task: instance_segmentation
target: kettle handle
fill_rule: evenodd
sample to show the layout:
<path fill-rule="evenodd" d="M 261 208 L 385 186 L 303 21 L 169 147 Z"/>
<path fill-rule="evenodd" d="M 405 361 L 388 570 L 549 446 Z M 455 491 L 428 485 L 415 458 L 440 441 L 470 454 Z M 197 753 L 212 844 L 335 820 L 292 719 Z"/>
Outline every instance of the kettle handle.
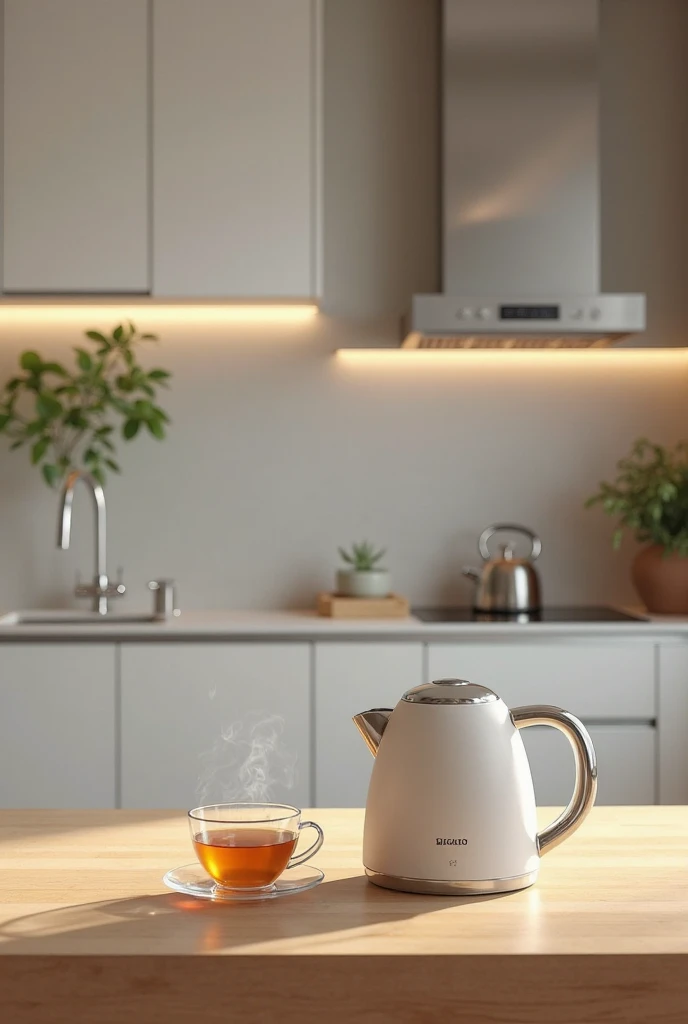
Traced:
<path fill-rule="evenodd" d="M 542 544 L 538 535 L 528 528 L 517 524 L 500 523 L 489 526 L 481 533 L 478 543 L 479 551 L 484 561 L 490 561 L 491 555 L 488 546 L 488 541 L 495 533 L 500 532 L 520 533 L 529 538 L 531 542 L 531 551 L 528 557 L 531 561 L 536 560 L 540 554 L 542 549 Z"/>
<path fill-rule="evenodd" d="M 567 736 L 573 750 L 575 762 L 575 781 L 574 792 L 568 805 L 558 818 L 536 836 L 540 855 L 560 844 L 580 826 L 594 804 L 597 790 L 597 768 L 595 751 L 589 734 L 581 722 L 573 715 L 557 707 L 544 705 L 518 707 L 510 712 L 516 729 L 520 729 L 535 725 L 546 725 L 556 728 Z"/>

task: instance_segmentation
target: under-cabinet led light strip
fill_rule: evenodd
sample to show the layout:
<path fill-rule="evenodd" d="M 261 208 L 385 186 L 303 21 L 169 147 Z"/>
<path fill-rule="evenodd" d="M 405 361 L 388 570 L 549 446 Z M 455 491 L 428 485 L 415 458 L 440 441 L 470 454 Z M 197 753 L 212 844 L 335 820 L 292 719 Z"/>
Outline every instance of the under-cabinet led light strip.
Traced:
<path fill-rule="evenodd" d="M 251 304 L 221 305 L 146 303 L 134 300 L 130 304 L 125 301 L 109 303 L 58 303 L 38 302 L 34 303 L 0 302 L 0 328 L 4 325 L 77 323 L 83 321 L 102 321 L 108 319 L 154 320 L 160 323 L 218 324 L 296 324 L 309 321 L 318 314 L 318 306 L 310 304 L 281 304 L 267 305 Z"/>
<path fill-rule="evenodd" d="M 473 349 L 433 350 L 391 348 L 387 349 L 340 349 L 336 351 L 337 359 L 344 365 L 354 367 L 403 368 L 411 373 L 421 368 L 436 369 L 481 364 L 495 369 L 500 366 L 529 365 L 582 367 L 597 366 L 643 365 L 647 367 L 661 363 L 688 368 L 688 348 L 607 348 L 567 349 Z"/>

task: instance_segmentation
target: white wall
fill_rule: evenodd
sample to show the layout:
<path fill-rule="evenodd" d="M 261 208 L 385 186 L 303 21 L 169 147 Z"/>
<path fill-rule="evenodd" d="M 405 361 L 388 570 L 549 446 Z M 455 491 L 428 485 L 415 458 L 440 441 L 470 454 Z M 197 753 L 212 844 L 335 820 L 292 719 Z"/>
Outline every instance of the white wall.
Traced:
<path fill-rule="evenodd" d="M 175 423 L 168 442 L 138 441 L 123 453 L 124 476 L 108 486 L 111 568 L 123 563 L 131 593 L 127 607 L 146 605 L 145 579 L 162 574 L 177 577 L 183 608 L 305 606 L 330 580 L 337 544 L 366 536 L 387 545 L 397 588 L 419 603 L 469 599 L 459 575 L 460 564 L 472 559 L 479 529 L 499 517 L 520 520 L 540 531 L 545 545 L 541 561 L 546 599 L 558 603 L 631 599 L 627 573 L 632 546 L 616 557 L 608 548 L 611 525 L 596 512 L 583 512 L 581 503 L 639 433 L 669 442 L 685 434 L 688 353 L 484 354 L 415 359 L 399 354 L 343 359 L 331 355 L 340 345 L 388 343 L 409 292 L 436 287 L 438 208 L 435 105 L 436 5 L 430 0 L 326 0 L 325 269 L 326 315 L 299 328 L 238 327 L 170 319 L 170 313 L 123 311 L 164 336 L 155 360 L 176 373 L 168 404 Z M 684 283 L 688 211 L 688 145 L 683 104 L 687 5 L 680 0 L 605 0 L 605 30 L 624 43 L 605 75 L 605 229 L 615 226 L 615 239 L 604 238 L 605 285 L 648 292 L 651 339 L 660 342 L 688 341 L 688 291 Z M 69 600 L 75 569 L 92 572 L 91 511 L 84 492 L 75 511 L 75 547 L 69 554 L 55 550 L 56 499 L 20 453 L 9 453 L 0 450 L 0 607 L 58 604 Z M 111 324 L 114 311 L 64 313 L 67 322 L 0 324 L 0 377 L 9 376 L 18 352 L 28 345 L 61 356 L 83 327 Z M 626 74 L 638 62 L 643 86 Z"/>

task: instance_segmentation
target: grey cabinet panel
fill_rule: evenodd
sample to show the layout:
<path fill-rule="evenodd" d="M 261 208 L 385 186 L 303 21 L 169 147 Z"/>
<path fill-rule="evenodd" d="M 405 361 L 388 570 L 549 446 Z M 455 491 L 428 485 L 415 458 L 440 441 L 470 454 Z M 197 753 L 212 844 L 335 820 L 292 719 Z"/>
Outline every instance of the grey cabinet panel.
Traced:
<path fill-rule="evenodd" d="M 36 808 L 106 808 L 115 806 L 115 647 L 107 644 L 35 644 L 4 644 L 0 646 L 0 806 Z"/>
<path fill-rule="evenodd" d="M 317 2 L 305 0 L 154 0 L 153 107 L 153 197 L 154 293 L 162 297 L 304 298 L 316 295 L 316 175 Z"/>
<path fill-rule="evenodd" d="M 259 782 L 268 781 L 268 799 L 307 806 L 310 801 L 310 649 L 308 644 L 258 643 L 189 643 L 121 645 L 121 680 L 122 806 L 145 808 L 189 808 L 199 803 L 261 798 Z"/>
<path fill-rule="evenodd" d="M 638 725 L 593 725 L 588 727 L 596 752 L 598 763 L 598 792 L 597 803 L 614 805 L 651 804 L 656 803 L 656 759 L 655 754 L 656 730 L 650 726 Z M 533 775 L 537 804 L 542 805 L 566 805 L 573 793 L 574 781 L 574 763 L 570 746 L 563 735 L 554 730 L 542 726 L 521 730 L 521 736 L 526 747 Z"/>
<path fill-rule="evenodd" d="M 688 722 L 688 644 L 665 644 L 658 647 L 658 709 L 657 724 L 660 738 L 658 756 L 658 782 L 659 802 L 665 804 L 688 804 L 688 744 L 685 739 Z"/>
<path fill-rule="evenodd" d="M 333 806 L 356 807 L 365 805 L 373 758 L 351 720 L 352 716 L 373 707 L 394 707 L 406 690 L 421 684 L 423 671 L 423 646 L 419 643 L 363 643 L 316 643 L 315 673 L 316 681 L 315 731 L 316 736 L 315 799 L 316 806 Z"/>
<path fill-rule="evenodd" d="M 4 290 L 12 292 L 136 292 L 148 290 L 148 248 L 148 3 L 140 0 L 4 0 Z"/>
<path fill-rule="evenodd" d="M 655 648 L 652 642 L 608 642 L 586 642 L 530 643 L 470 643 L 429 644 L 429 670 L 431 678 L 464 677 L 495 690 L 510 707 L 534 703 L 556 704 L 581 718 L 620 720 L 652 721 L 656 714 L 655 669 Z"/>

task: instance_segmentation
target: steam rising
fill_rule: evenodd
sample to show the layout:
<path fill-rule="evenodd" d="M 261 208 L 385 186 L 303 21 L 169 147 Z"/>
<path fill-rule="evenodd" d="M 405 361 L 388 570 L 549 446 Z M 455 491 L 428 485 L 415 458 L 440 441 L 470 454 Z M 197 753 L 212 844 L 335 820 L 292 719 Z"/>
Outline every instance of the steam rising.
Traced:
<path fill-rule="evenodd" d="M 274 788 L 289 789 L 294 785 L 296 757 L 283 743 L 284 719 L 277 715 L 265 716 L 252 712 L 225 728 L 211 749 L 200 757 L 202 765 L 196 792 L 200 804 L 223 802 L 268 802 L 274 798 Z"/>

